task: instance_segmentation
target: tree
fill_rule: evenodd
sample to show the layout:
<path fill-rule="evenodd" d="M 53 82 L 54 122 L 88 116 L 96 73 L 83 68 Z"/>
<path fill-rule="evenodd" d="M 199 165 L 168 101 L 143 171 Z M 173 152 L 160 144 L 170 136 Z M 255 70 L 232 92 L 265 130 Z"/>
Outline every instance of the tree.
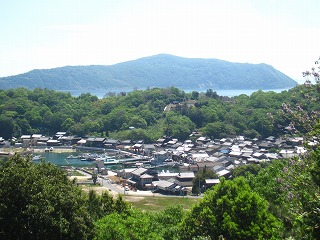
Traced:
<path fill-rule="evenodd" d="M 199 185 L 201 184 L 193 183 L 192 189 L 192 193 L 197 195 L 197 196 L 201 193 Z"/>
<path fill-rule="evenodd" d="M 129 211 L 130 207 L 128 203 L 124 201 L 120 194 L 115 200 L 113 197 L 109 192 L 105 191 L 100 195 L 97 194 L 95 190 L 90 189 L 88 194 L 86 197 L 86 207 L 91 219 L 94 221 L 96 221 L 106 216 L 107 215 L 114 213 L 121 214 L 125 214 Z"/>
<path fill-rule="evenodd" d="M 243 133 L 245 137 L 248 137 L 252 139 L 256 138 L 260 138 L 261 136 L 256 130 L 252 129 L 247 129 L 249 130 L 244 130 Z"/>
<path fill-rule="evenodd" d="M 195 91 L 192 91 L 191 94 L 191 98 L 195 100 L 197 100 L 199 97 L 199 92 Z"/>
<path fill-rule="evenodd" d="M 208 179 L 215 179 L 219 178 L 219 177 L 213 170 L 209 169 L 205 166 L 202 170 L 197 172 L 192 182 L 193 182 L 192 193 L 198 194 L 204 191 L 205 189 L 202 187 L 206 184 L 205 180 Z"/>
<path fill-rule="evenodd" d="M 205 115 L 203 111 L 202 112 L 201 108 L 191 107 L 189 108 L 188 109 L 188 113 L 187 115 L 190 119 L 192 121 L 196 124 L 197 127 L 201 127 L 202 126 L 205 119 Z"/>
<path fill-rule="evenodd" d="M 182 141 L 188 139 L 189 136 L 191 132 L 195 129 L 195 125 L 189 118 L 185 116 L 181 116 L 180 114 L 173 112 L 169 112 L 166 114 L 165 125 L 165 134 L 168 135 L 175 137 Z"/>
<path fill-rule="evenodd" d="M 101 199 L 101 198 L 94 190 L 90 189 L 87 198 L 87 209 L 89 213 L 91 218 L 94 220 L 96 220 L 102 217 L 103 217 L 104 214 L 101 208 L 101 203 L 100 205 Z"/>
<path fill-rule="evenodd" d="M 139 116 L 134 116 L 131 118 L 130 119 L 128 124 L 131 128 L 132 126 L 136 128 L 141 128 L 143 129 L 147 127 L 147 123 L 145 119 Z"/>
<path fill-rule="evenodd" d="M 156 234 L 153 230 L 150 225 L 150 220 L 148 214 L 144 213 L 136 209 L 132 209 L 126 214 L 113 213 L 106 216 L 97 222 L 96 221 L 95 229 L 96 235 L 95 240 L 113 239 L 114 240 L 125 240 L 148 239 L 163 239 Z"/>
<path fill-rule="evenodd" d="M 73 119 L 69 118 L 67 118 L 63 123 L 61 126 L 62 128 L 62 130 L 69 131 L 75 123 Z"/>
<path fill-rule="evenodd" d="M 207 136 L 211 138 L 218 138 L 225 137 L 229 135 L 233 135 L 236 134 L 235 128 L 231 125 L 230 124 L 226 124 L 223 122 L 215 122 L 211 123 L 208 123 L 203 129 L 203 133 Z"/>
<path fill-rule="evenodd" d="M 239 166 L 231 170 L 231 174 L 233 178 L 239 177 L 241 176 L 245 176 L 250 173 L 250 174 L 257 175 L 260 170 L 261 170 L 261 166 L 258 164 L 249 164 L 245 165 Z"/>
<path fill-rule="evenodd" d="M 92 180 L 94 184 L 95 185 L 96 185 L 97 179 L 98 177 L 96 173 L 93 173 L 92 176 Z"/>
<path fill-rule="evenodd" d="M 6 139 L 8 139 L 12 137 L 14 129 L 14 123 L 12 118 L 11 117 L 3 116 L 5 115 L 0 115 L 0 136 Z"/>
<path fill-rule="evenodd" d="M 320 148 L 318 148 L 316 152 L 311 155 L 313 162 L 311 170 L 310 170 L 314 186 L 315 184 L 315 190 L 314 195 L 311 197 L 310 202 L 305 205 L 305 210 L 308 214 L 306 216 L 306 221 L 309 227 L 310 225 L 311 227 L 313 236 L 316 237 L 320 235 L 320 229 L 319 225 L 320 221 L 320 189 L 319 191 L 320 185 Z"/>
<path fill-rule="evenodd" d="M 95 227 L 96 235 L 95 240 L 103 239 L 125 240 L 140 239 L 167 239 L 165 240 L 173 239 L 179 239 L 179 226 L 184 216 L 184 212 L 181 206 L 171 206 L 162 211 L 156 212 L 143 212 L 137 209 L 130 209 L 124 214 L 114 213 L 106 216 L 96 222 Z"/>
<path fill-rule="evenodd" d="M 214 91 L 211 89 L 207 89 L 206 93 L 205 94 L 206 97 L 211 98 L 218 98 L 218 94 Z"/>
<path fill-rule="evenodd" d="M 161 211 L 155 212 L 150 214 L 150 218 L 151 224 L 152 229 L 156 229 L 155 233 L 163 238 L 161 239 L 179 239 L 180 229 L 180 225 L 185 216 L 185 212 L 186 213 L 183 209 L 181 205 L 173 205 L 168 207 Z"/>
<path fill-rule="evenodd" d="M 1 162 L 0 167 L 0 235 L 1 239 L 86 239 L 92 236 L 92 228 L 93 224 L 86 210 L 84 197 L 80 189 L 73 184 L 62 170 L 51 164 L 42 162 L 37 165 L 17 155 L 5 162 Z"/>
<path fill-rule="evenodd" d="M 268 210 L 267 202 L 259 195 L 252 190 L 244 178 L 240 177 L 232 181 L 222 178 L 220 183 L 212 190 L 207 191 L 204 198 L 193 208 L 188 216 L 184 220 L 181 231 L 181 239 L 190 239 L 201 236 L 209 236 L 213 239 L 218 239 L 221 235 L 227 239 L 269 239 L 277 236 L 281 224 Z"/>
<path fill-rule="evenodd" d="M 270 136 L 272 133 L 274 128 L 272 123 L 272 119 L 271 119 L 266 111 L 267 110 L 263 110 L 257 109 L 253 114 L 251 120 L 251 125 L 250 123 L 251 128 L 256 130 L 263 138 Z"/>
<path fill-rule="evenodd" d="M 261 169 L 256 177 L 250 178 L 250 182 L 254 190 L 264 197 L 269 202 L 270 206 L 269 210 L 276 216 L 281 219 L 284 224 L 283 238 L 306 239 L 312 239 L 313 235 L 316 239 L 319 234 L 319 227 L 320 213 L 319 209 L 320 205 L 320 197 L 319 184 L 314 177 L 314 167 L 320 158 L 320 151 L 319 149 L 299 158 L 294 158 L 285 160 L 277 161 L 274 160 L 267 168 Z"/>
<path fill-rule="evenodd" d="M 107 115 L 106 120 L 104 123 L 105 127 L 104 128 L 105 130 L 109 130 L 111 131 L 123 129 L 128 129 L 129 125 L 128 125 L 131 115 L 130 113 L 129 115 L 130 110 L 123 107 L 119 108 L 116 108 L 114 109 Z"/>

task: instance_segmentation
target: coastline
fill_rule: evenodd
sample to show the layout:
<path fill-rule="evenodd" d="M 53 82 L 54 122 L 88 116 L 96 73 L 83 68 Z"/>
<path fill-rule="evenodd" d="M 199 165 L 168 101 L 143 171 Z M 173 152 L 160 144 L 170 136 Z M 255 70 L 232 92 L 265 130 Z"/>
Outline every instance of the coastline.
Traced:
<path fill-rule="evenodd" d="M 33 154 L 38 153 L 36 154 L 48 152 L 61 153 L 76 152 L 76 149 L 74 149 L 70 147 L 60 147 L 54 148 L 51 150 L 48 148 L 14 148 L 10 147 L 12 148 L 1 148 L 0 152 L 0 156 L 13 156 L 15 153 L 24 155 L 29 154 Z"/>
<path fill-rule="evenodd" d="M 48 148 L 33 148 L 33 152 L 36 153 L 42 153 L 50 151 L 51 152 L 57 153 L 76 152 L 76 149 L 69 147 L 53 147 L 52 150 L 48 150 Z"/>

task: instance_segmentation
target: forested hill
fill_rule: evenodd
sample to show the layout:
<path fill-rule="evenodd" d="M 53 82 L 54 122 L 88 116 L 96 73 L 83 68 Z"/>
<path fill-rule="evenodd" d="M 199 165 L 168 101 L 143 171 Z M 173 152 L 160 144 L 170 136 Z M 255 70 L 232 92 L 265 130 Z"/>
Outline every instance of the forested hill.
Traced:
<path fill-rule="evenodd" d="M 39 88 L 45 88 L 55 90 L 112 89 L 131 88 L 164 87 L 173 86 L 184 89 L 260 89 L 269 89 L 290 88 L 297 84 L 294 80 L 269 65 L 265 64 L 234 63 L 215 59 L 185 58 L 164 54 L 152 56 L 108 66 L 97 65 L 87 66 L 68 66 L 57 68 L 41 70 L 33 70 L 23 74 L 7 77 L 0 78 L 0 88 L 5 89 L 23 87 L 30 89 Z"/>

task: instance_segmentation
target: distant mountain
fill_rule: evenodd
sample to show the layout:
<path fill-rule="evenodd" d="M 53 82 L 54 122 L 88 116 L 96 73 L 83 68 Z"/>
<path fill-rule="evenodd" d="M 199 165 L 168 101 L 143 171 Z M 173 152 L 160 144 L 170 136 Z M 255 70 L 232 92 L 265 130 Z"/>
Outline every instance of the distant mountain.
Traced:
<path fill-rule="evenodd" d="M 185 58 L 164 54 L 160 54 L 154 56 L 146 57 L 109 66 L 96 65 L 88 66 L 67 66 L 58 68 L 39 70 L 33 70 L 23 74 L 7 77 L 0 78 L 0 88 L 5 89 L 23 87 L 30 89 L 39 88 L 45 88 L 55 90 L 84 90 L 107 89 L 119 89 L 157 87 L 168 87 L 173 86 L 184 89 L 211 89 L 215 90 L 222 89 L 270 89 L 289 88 L 298 84 L 294 80 L 269 65 L 265 64 L 234 63 L 216 59 Z"/>

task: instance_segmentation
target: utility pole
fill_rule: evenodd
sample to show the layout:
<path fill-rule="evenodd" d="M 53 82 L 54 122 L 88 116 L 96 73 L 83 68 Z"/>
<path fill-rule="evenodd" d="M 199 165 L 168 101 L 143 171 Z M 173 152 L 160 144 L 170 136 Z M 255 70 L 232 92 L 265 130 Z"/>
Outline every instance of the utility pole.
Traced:
<path fill-rule="evenodd" d="M 199 166 L 197 163 L 198 171 L 198 178 L 199 192 L 199 196 L 201 194 L 200 181 L 200 173 Z"/>

